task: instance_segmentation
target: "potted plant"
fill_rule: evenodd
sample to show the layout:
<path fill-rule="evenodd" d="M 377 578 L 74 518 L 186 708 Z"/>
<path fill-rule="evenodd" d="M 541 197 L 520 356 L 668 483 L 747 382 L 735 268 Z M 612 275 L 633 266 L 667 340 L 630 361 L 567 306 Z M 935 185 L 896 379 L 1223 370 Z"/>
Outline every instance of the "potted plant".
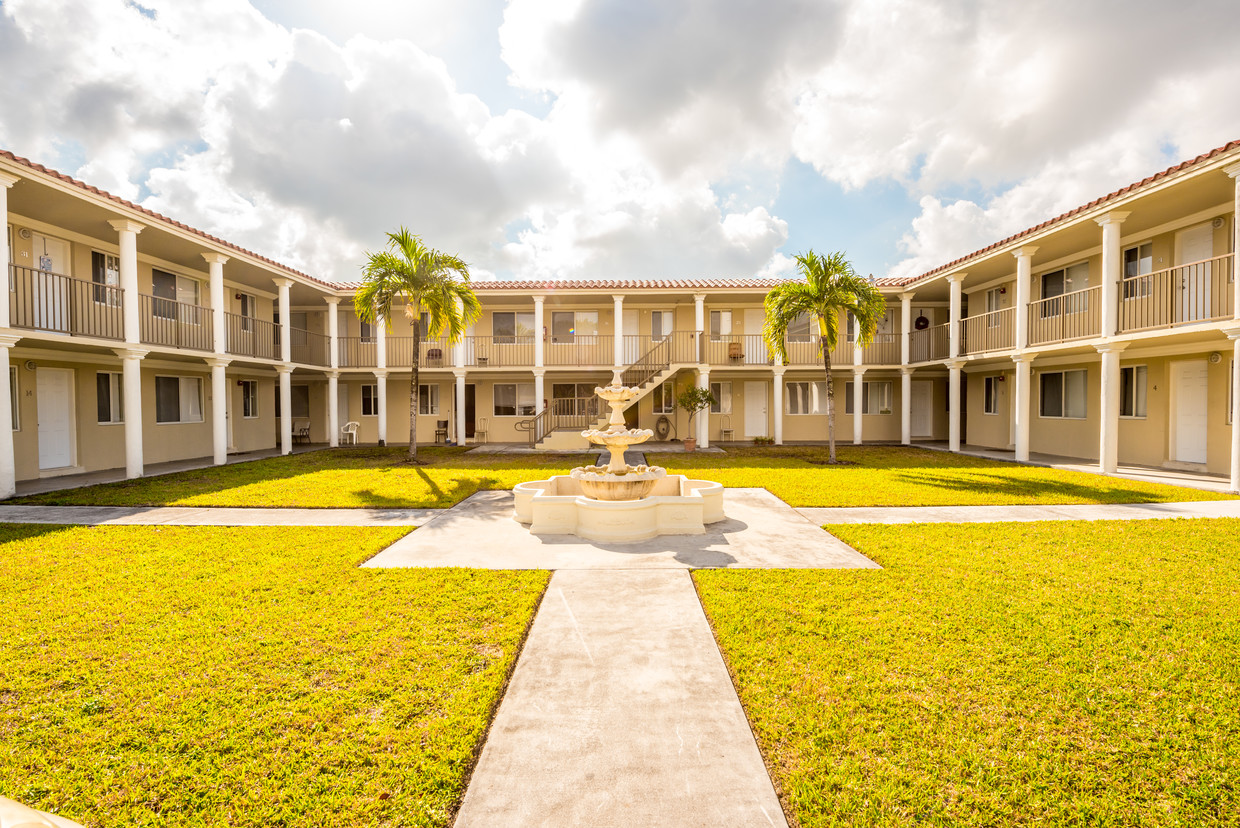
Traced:
<path fill-rule="evenodd" d="M 696 414 L 712 405 L 718 402 L 709 389 L 699 387 L 695 385 L 689 385 L 676 396 L 676 406 L 688 412 L 688 436 L 683 440 L 685 451 L 694 451 L 697 443 L 693 427 Z"/>

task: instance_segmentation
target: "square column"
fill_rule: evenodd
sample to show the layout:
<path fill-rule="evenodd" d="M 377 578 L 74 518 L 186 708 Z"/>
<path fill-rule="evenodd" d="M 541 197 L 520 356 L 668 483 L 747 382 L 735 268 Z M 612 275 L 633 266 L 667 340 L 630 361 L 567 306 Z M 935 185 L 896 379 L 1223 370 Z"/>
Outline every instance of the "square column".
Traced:
<path fill-rule="evenodd" d="M 618 369 L 624 368 L 623 313 L 624 295 L 619 294 L 613 295 L 614 317 L 613 328 L 614 332 L 613 341 L 613 368 Z"/>
<path fill-rule="evenodd" d="M 291 377 L 292 367 L 285 365 L 281 365 L 276 368 L 278 374 L 280 407 L 280 454 L 285 455 L 291 454 L 292 440 L 291 393 Z M 287 342 L 287 336 L 284 341 Z"/>
<path fill-rule="evenodd" d="M 229 257 L 216 253 L 203 253 L 202 255 L 209 268 L 209 289 L 212 314 L 213 338 L 213 350 L 218 356 L 227 353 L 227 340 L 225 306 L 225 293 L 223 279 L 223 265 Z"/>
<path fill-rule="evenodd" d="M 1105 474 L 1114 474 L 1117 469 L 1118 435 L 1120 408 L 1120 377 L 1119 354 L 1128 343 L 1112 343 L 1095 346 L 1101 356 L 1100 431 L 1099 465 L 1100 471 Z"/>
<path fill-rule="evenodd" d="M 949 358 L 954 360 L 960 357 L 961 352 L 962 283 L 966 273 L 955 273 L 947 276 L 950 287 L 949 316 Z"/>
<path fill-rule="evenodd" d="M 861 445 L 863 441 L 863 417 L 864 383 L 863 379 L 865 368 L 854 367 L 853 378 L 853 445 Z"/>
<path fill-rule="evenodd" d="M 213 461 L 215 465 L 224 465 L 227 461 L 227 397 L 226 368 L 230 359 L 215 357 L 204 360 L 211 368 L 211 384 Z"/>
<path fill-rule="evenodd" d="M 906 445 L 911 445 L 911 380 L 913 369 L 907 366 L 901 366 L 901 444 Z"/>
<path fill-rule="evenodd" d="M 1021 350 L 1029 346 L 1028 337 L 1029 309 L 1032 279 L 1031 275 L 1033 254 L 1040 248 L 1036 246 L 1026 246 L 1012 252 L 1017 261 L 1015 309 L 1016 318 L 1015 329 L 1015 350 Z"/>
<path fill-rule="evenodd" d="M 0 375 L 4 381 L 0 383 L 0 499 L 11 497 L 16 493 L 15 468 L 15 458 L 11 415 L 12 407 L 11 389 L 8 379 L 10 368 L 10 350 L 19 339 L 15 336 L 0 336 Z M 4 188 L 0 188 L 0 192 L 4 192 Z M 7 294 L 7 290 L 1 292 Z"/>
<path fill-rule="evenodd" d="M 466 444 L 465 401 L 466 389 L 466 377 L 465 370 L 454 371 L 455 381 L 455 409 L 456 431 L 456 444 L 462 446 Z"/>
<path fill-rule="evenodd" d="M 339 398 L 338 389 L 339 373 L 335 369 L 327 373 L 328 381 L 328 398 L 327 402 L 328 418 L 328 437 L 329 447 L 334 448 L 339 447 L 340 432 L 339 411 Z"/>
<path fill-rule="evenodd" d="M 20 178 L 0 171 L 0 223 L 7 227 L 8 213 L 8 191 Z M 0 327 L 8 327 L 11 319 L 10 310 L 10 298 L 8 290 L 0 290 Z M 0 262 L 5 268 L 5 276 L 7 280 L 9 263 L 12 255 L 8 248 L 8 232 L 0 232 Z M 4 485 L 0 480 L 0 489 Z M 7 416 L 11 417 L 11 411 Z"/>
<path fill-rule="evenodd" d="M 773 397 L 774 413 L 774 436 L 775 445 L 783 445 L 783 392 L 784 370 L 778 368 L 774 373 Z"/>
<path fill-rule="evenodd" d="M 128 479 L 142 478 L 144 471 L 143 440 L 143 420 L 141 386 L 141 361 L 149 351 L 141 349 L 116 349 L 115 353 L 122 359 L 123 412 L 126 466 L 126 475 Z"/>
<path fill-rule="evenodd" d="M 961 382 L 961 373 L 964 360 L 952 359 L 947 362 L 949 370 L 949 450 L 953 452 L 959 452 L 961 445 L 961 413 L 962 403 L 960 398 Z"/>
<path fill-rule="evenodd" d="M 1013 402 L 1015 427 L 1015 459 L 1019 462 L 1028 462 L 1030 454 L 1031 386 L 1032 363 L 1036 355 L 1031 353 L 1014 354 L 1012 358 L 1015 365 L 1015 389 Z"/>
<path fill-rule="evenodd" d="M 544 309 L 545 297 L 541 295 L 533 296 L 534 304 L 534 366 L 539 369 L 545 366 L 545 332 L 546 326 Z"/>
<path fill-rule="evenodd" d="M 1115 211 L 1095 220 L 1102 227 L 1102 258 L 1101 269 L 1102 273 L 1101 292 L 1102 309 L 1101 318 L 1101 336 L 1106 337 L 1114 336 L 1118 330 L 1118 313 L 1123 272 L 1121 249 L 1121 224 L 1130 214 L 1129 212 Z"/>
<path fill-rule="evenodd" d="M 126 343 L 134 345 L 140 343 L 140 328 L 137 268 L 136 236 L 145 226 L 128 220 L 113 220 L 108 223 L 118 233 L 119 261 L 119 277 L 122 296 L 123 329 Z"/>
<path fill-rule="evenodd" d="M 697 414 L 697 443 L 699 447 L 705 448 L 709 447 L 709 419 L 710 415 L 709 406 Z M 709 391 L 710 383 L 709 379 L 710 375 L 709 370 L 698 370 L 698 386 Z"/>
<path fill-rule="evenodd" d="M 387 414 L 386 391 L 386 381 L 388 375 L 386 371 L 376 371 L 374 375 L 377 383 L 377 422 L 378 442 L 379 446 L 387 446 Z"/>
<path fill-rule="evenodd" d="M 280 319 L 280 360 L 285 363 L 291 362 L 291 323 L 290 300 L 289 291 L 293 281 L 290 279 L 281 278 L 274 281 L 278 289 L 278 311 Z"/>

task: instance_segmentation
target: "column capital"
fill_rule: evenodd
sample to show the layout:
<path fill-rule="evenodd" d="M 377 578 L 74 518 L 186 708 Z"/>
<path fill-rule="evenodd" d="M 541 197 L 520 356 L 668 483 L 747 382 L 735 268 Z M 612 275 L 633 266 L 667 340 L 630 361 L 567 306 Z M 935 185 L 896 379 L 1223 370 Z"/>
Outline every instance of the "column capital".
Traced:
<path fill-rule="evenodd" d="M 293 279 L 282 277 L 273 278 L 274 284 L 279 288 L 290 288 L 294 283 Z"/>
<path fill-rule="evenodd" d="M 1095 219 L 1096 223 L 1103 227 L 1110 225 L 1119 225 L 1132 213 L 1129 211 L 1113 211 Z"/>
<path fill-rule="evenodd" d="M 12 175 L 4 172 L 0 172 L 0 187 L 10 188 L 21 179 L 17 176 Z"/>
<path fill-rule="evenodd" d="M 215 264 L 224 265 L 229 259 L 229 257 L 220 253 L 214 252 L 203 252 L 201 255 L 208 264 Z"/>
<path fill-rule="evenodd" d="M 1236 163 L 1223 168 L 1223 170 L 1230 178 L 1240 178 L 1240 163 Z"/>
<path fill-rule="evenodd" d="M 0 347 L 7 348 L 13 348 L 21 338 L 20 336 L 10 335 L 0 335 Z"/>
<path fill-rule="evenodd" d="M 908 376 L 913 374 L 915 370 L 912 366 L 900 366 L 900 372 L 902 376 Z"/>
<path fill-rule="evenodd" d="M 377 380 L 384 380 L 389 376 L 389 372 L 385 370 L 376 370 L 372 372 Z"/>
<path fill-rule="evenodd" d="M 324 373 L 330 379 L 339 379 L 341 372 L 337 370 L 329 370 Z"/>
<path fill-rule="evenodd" d="M 613 297 L 613 302 L 618 303 L 623 303 L 625 299 L 625 294 L 613 294 L 612 299 Z"/>
<path fill-rule="evenodd" d="M 1011 356 L 1012 361 L 1017 364 L 1032 363 L 1038 355 L 1036 352 L 1022 352 L 1013 354 Z"/>
<path fill-rule="evenodd" d="M 1232 328 L 1225 328 L 1221 331 L 1227 336 L 1229 340 L 1240 340 L 1240 327 L 1236 327 Z"/>
<path fill-rule="evenodd" d="M 945 360 L 945 364 L 949 369 L 956 370 L 962 369 L 965 364 L 967 364 L 968 360 L 960 358 L 956 358 Z"/>
<path fill-rule="evenodd" d="M 1013 257 L 1017 259 L 1026 258 L 1032 259 L 1033 255 L 1037 252 L 1040 246 L 1032 245 L 1027 245 L 1012 251 Z"/>
<path fill-rule="evenodd" d="M 281 375 L 290 374 L 294 371 L 294 366 L 281 364 L 276 366 L 275 367 L 277 373 Z"/>
<path fill-rule="evenodd" d="M 1130 343 L 1126 341 L 1122 342 L 1105 342 L 1094 346 L 1096 350 L 1099 354 L 1113 353 L 1117 353 L 1127 348 Z"/>
<path fill-rule="evenodd" d="M 861 376 L 868 370 L 868 366 L 853 366 L 852 373 L 856 376 Z"/>
<path fill-rule="evenodd" d="M 116 348 L 112 350 L 122 359 L 142 359 L 150 353 L 149 349 L 135 348 Z"/>
<path fill-rule="evenodd" d="M 545 294 L 533 294 L 531 297 L 536 304 L 540 304 L 544 302 L 546 298 Z"/>
<path fill-rule="evenodd" d="M 703 293 L 695 293 L 693 296 L 695 303 L 701 303 L 705 301 L 707 294 Z"/>
<path fill-rule="evenodd" d="M 232 361 L 232 359 L 227 357 L 206 357 L 204 360 L 208 366 L 213 368 L 220 367 L 227 367 Z"/>
<path fill-rule="evenodd" d="M 954 272 L 956 273 L 951 273 L 946 276 L 946 280 L 950 283 L 960 283 L 967 276 L 967 272 Z"/>
<path fill-rule="evenodd" d="M 535 377 L 544 377 L 546 373 L 546 368 L 535 368 L 531 370 Z"/>
<path fill-rule="evenodd" d="M 145 229 L 145 225 L 143 225 L 128 219 L 117 219 L 115 220 L 109 220 L 108 223 L 116 232 L 131 232 L 137 234 L 141 232 Z"/>
<path fill-rule="evenodd" d="M 325 303 L 332 306 L 337 306 L 342 301 L 342 297 L 331 296 L 327 296 L 325 299 Z"/>
<path fill-rule="evenodd" d="M 910 292 L 905 292 L 900 295 L 901 302 L 907 304 L 911 304 L 914 297 L 914 293 Z"/>
<path fill-rule="evenodd" d="M 454 369 L 452 373 L 455 379 L 459 380 L 463 380 L 466 378 L 467 374 L 466 370 L 462 369 Z"/>

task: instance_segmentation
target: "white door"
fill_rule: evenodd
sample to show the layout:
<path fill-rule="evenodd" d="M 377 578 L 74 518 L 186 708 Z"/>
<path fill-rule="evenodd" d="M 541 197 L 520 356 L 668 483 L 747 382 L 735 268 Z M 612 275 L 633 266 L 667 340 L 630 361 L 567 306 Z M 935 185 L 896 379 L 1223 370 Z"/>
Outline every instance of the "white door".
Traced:
<path fill-rule="evenodd" d="M 1174 457 L 1176 461 L 1190 463 L 1205 463 L 1207 459 L 1207 363 L 1204 359 L 1172 362 L 1172 398 L 1175 402 L 1175 448 Z"/>
<path fill-rule="evenodd" d="M 743 312 L 744 338 L 743 343 L 744 363 L 749 364 L 767 365 L 769 361 L 768 351 L 762 336 L 763 325 L 765 318 L 765 311 L 761 308 L 746 308 Z"/>
<path fill-rule="evenodd" d="M 48 331 L 69 332 L 69 283 L 66 278 L 69 274 L 69 246 L 67 242 L 35 233 L 32 237 L 32 246 L 37 272 L 33 274 L 30 289 L 30 310 L 34 327 Z"/>
<path fill-rule="evenodd" d="M 1213 315 L 1211 308 L 1211 264 L 1205 263 L 1182 269 L 1179 287 L 1180 294 L 1179 321 L 1192 321 L 1207 318 Z M 1207 223 L 1179 232 L 1176 237 L 1176 266 L 1203 262 L 1213 257 L 1213 227 Z"/>
<path fill-rule="evenodd" d="M 747 438 L 767 436 L 767 416 L 768 400 L 767 383 L 760 381 L 745 381 L 744 386 L 744 407 L 745 415 L 744 436 Z"/>
<path fill-rule="evenodd" d="M 933 386 L 932 381 L 912 381 L 910 397 L 911 413 L 911 437 L 915 438 L 932 436 L 933 428 L 932 406 Z"/>
<path fill-rule="evenodd" d="M 630 365 L 638 360 L 643 354 L 646 347 L 640 335 L 638 310 L 625 308 L 622 312 L 623 356 L 625 363 Z"/>
<path fill-rule="evenodd" d="M 39 460 L 40 469 L 64 468 L 72 465 L 74 428 L 73 411 L 73 371 L 68 369 L 38 368 L 36 374 L 36 389 L 38 420 Z"/>

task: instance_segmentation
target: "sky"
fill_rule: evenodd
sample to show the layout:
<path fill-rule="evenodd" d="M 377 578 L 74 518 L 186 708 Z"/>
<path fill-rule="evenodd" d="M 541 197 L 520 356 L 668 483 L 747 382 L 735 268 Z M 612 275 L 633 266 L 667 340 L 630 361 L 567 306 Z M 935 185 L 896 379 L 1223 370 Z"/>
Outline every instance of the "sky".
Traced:
<path fill-rule="evenodd" d="M 465 258 L 475 279 L 703 278 L 795 275 L 796 253 L 844 251 L 860 273 L 911 277 L 1240 136 L 1240 19 L 1231 0 L 749 0 L 348 0 L 0 0 L 0 146 L 327 281 L 357 280 L 366 252 L 381 249 L 387 232 L 403 225 L 434 247 Z"/>

